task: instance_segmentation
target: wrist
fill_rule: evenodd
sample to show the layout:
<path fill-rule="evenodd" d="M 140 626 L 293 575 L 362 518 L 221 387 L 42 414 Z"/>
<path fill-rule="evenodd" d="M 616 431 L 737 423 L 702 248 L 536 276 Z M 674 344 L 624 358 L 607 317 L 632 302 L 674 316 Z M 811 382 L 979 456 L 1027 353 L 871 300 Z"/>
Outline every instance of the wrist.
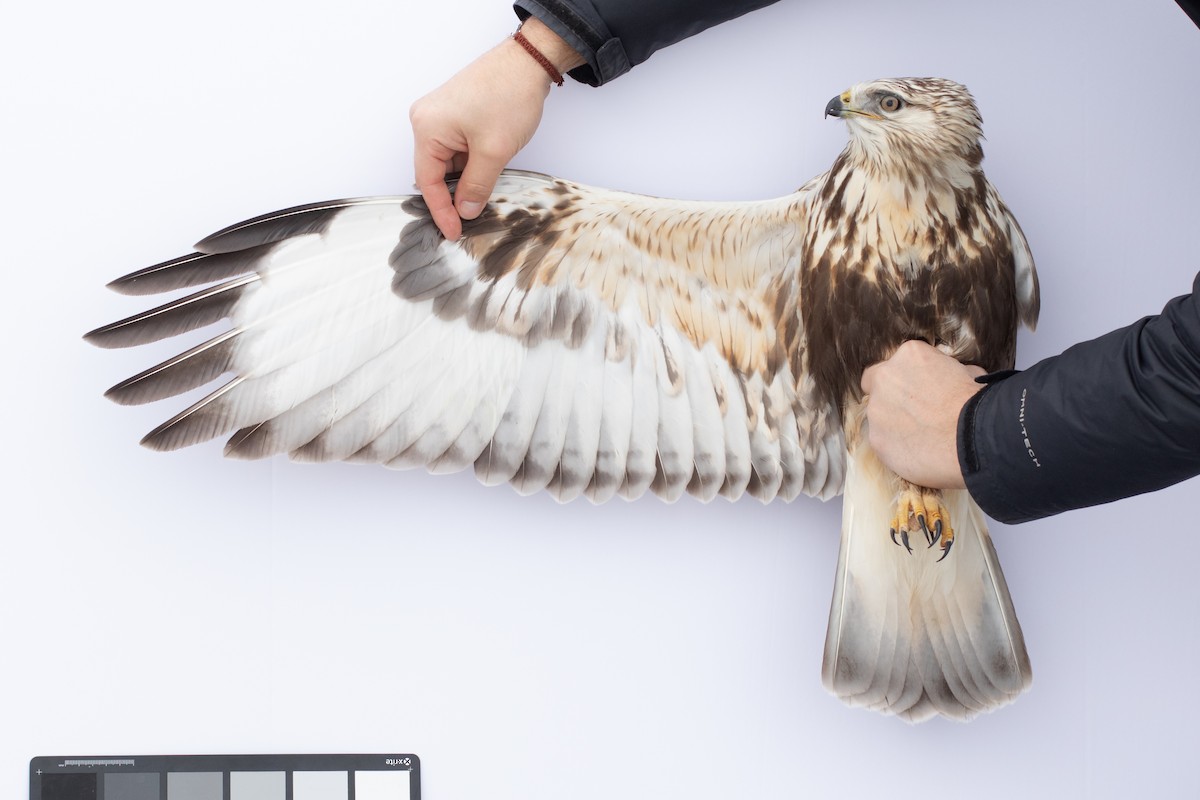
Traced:
<path fill-rule="evenodd" d="M 544 56 L 555 69 L 564 74 L 571 70 L 584 64 L 586 60 L 557 34 L 537 18 L 531 16 L 522 23 L 519 30 L 526 40 Z"/>

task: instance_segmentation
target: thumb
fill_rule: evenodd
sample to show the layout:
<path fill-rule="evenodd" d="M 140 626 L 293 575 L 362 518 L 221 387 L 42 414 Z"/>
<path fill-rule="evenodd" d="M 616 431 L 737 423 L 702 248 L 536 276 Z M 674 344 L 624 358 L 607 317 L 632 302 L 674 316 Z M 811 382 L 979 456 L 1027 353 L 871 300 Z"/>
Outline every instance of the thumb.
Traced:
<path fill-rule="evenodd" d="M 469 152 L 468 158 L 456 187 L 454 200 L 459 216 L 465 219 L 474 219 L 479 216 L 484 206 L 490 197 L 501 172 L 506 165 L 507 159 L 484 156 Z"/>

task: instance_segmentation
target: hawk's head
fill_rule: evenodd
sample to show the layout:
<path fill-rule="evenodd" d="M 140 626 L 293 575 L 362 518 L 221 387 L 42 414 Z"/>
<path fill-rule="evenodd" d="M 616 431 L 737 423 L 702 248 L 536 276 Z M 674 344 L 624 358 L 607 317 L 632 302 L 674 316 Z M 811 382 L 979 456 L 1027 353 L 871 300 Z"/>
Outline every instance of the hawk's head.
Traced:
<path fill-rule="evenodd" d="M 938 174 L 975 171 L 982 159 L 982 119 L 968 90 L 960 84 L 943 78 L 902 78 L 879 80 L 855 85 L 829 102 L 825 111 L 846 121 L 851 136 L 850 153 L 867 165 L 891 171 L 905 171 L 922 168 Z"/>

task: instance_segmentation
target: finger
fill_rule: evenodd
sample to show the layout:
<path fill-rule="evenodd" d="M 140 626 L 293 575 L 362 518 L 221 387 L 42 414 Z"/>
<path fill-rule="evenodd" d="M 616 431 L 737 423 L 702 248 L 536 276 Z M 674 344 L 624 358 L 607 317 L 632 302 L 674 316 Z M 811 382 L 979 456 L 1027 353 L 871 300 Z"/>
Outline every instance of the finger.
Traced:
<path fill-rule="evenodd" d="M 446 239 L 453 241 L 459 239 L 462 234 L 461 222 L 445 180 L 446 170 L 446 162 L 433 156 L 418 153 L 415 158 L 415 175 L 417 187 L 430 211 L 433 221 Z"/>
<path fill-rule="evenodd" d="M 877 377 L 879 367 L 882 365 L 878 363 L 869 366 L 864 370 L 860 378 L 860 387 L 864 395 L 864 400 L 873 391 Z"/>
<path fill-rule="evenodd" d="M 468 158 L 456 187 L 455 198 L 459 216 L 469 220 L 478 217 L 489 198 L 502 171 L 507 164 L 507 158 L 486 155 L 474 150 L 468 154 Z"/>

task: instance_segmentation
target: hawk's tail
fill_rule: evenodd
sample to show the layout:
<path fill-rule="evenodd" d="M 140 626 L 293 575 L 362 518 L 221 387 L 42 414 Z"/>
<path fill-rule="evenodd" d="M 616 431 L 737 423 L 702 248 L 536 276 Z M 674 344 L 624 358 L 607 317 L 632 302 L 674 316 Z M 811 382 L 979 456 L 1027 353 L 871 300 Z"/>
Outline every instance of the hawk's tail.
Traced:
<path fill-rule="evenodd" d="M 844 495 L 841 545 L 822 672 L 825 687 L 850 705 L 866 707 L 916 723 L 937 714 L 963 721 L 1012 701 L 1031 684 L 1031 669 L 1022 634 L 982 512 L 965 491 L 946 491 L 944 501 L 954 533 L 953 547 L 943 561 L 940 547 L 926 548 L 924 537 L 914 537 L 912 554 L 889 537 L 890 521 L 895 514 L 900 480 L 880 463 L 862 436 L 851 446 Z"/>

